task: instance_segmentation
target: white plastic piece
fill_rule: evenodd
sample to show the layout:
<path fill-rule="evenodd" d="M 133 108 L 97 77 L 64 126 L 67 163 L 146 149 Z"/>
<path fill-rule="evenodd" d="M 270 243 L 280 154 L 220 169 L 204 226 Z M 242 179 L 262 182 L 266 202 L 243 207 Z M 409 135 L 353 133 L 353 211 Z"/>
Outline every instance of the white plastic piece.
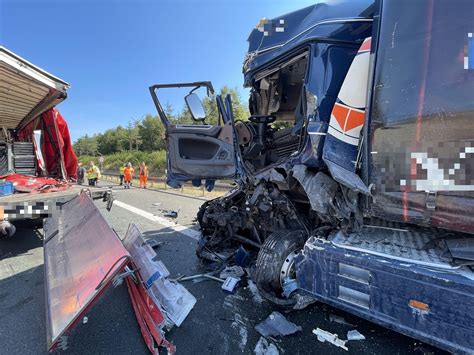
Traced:
<path fill-rule="evenodd" d="M 353 340 L 364 340 L 366 339 L 365 336 L 358 331 L 356 330 L 351 330 L 347 332 L 347 339 L 348 341 Z"/>
<path fill-rule="evenodd" d="M 139 230 L 134 224 L 130 224 L 126 236 L 123 241 L 124 246 L 129 252 L 132 260 L 144 281 L 148 293 L 155 303 L 161 306 L 167 318 L 179 327 L 187 316 L 196 303 L 196 299 L 185 287 L 178 283 L 168 279 L 169 272 L 163 263 L 154 259 L 157 255 L 151 246 L 146 244 Z"/>
<path fill-rule="evenodd" d="M 233 292 L 234 289 L 237 284 L 240 280 L 240 278 L 228 277 L 227 277 L 222 286 L 222 289 L 229 292 Z"/>
<path fill-rule="evenodd" d="M 319 328 L 317 328 L 312 330 L 313 334 L 317 335 L 317 338 L 320 342 L 325 343 L 323 342 L 328 342 L 347 351 L 349 349 L 345 346 L 346 342 L 347 341 L 339 339 L 338 335 L 326 331 Z"/>

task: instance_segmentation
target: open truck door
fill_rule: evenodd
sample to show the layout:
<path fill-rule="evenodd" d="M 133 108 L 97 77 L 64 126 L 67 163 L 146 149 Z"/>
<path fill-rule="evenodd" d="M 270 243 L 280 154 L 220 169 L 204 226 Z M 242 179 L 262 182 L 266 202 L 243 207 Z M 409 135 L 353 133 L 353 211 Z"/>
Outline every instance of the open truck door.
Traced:
<path fill-rule="evenodd" d="M 200 99 L 196 93 L 198 89 L 205 88 L 208 96 L 215 94 L 211 82 L 193 82 L 195 83 L 161 84 L 153 85 L 149 89 L 160 118 L 166 130 L 167 158 L 167 182 L 170 186 L 179 187 L 181 182 L 189 180 L 206 179 L 230 178 L 234 176 L 236 171 L 236 161 L 234 143 L 234 133 L 232 113 L 230 98 L 226 98 L 226 106 L 220 96 L 216 97 L 218 120 L 217 124 L 211 124 L 207 123 L 206 113 Z M 159 89 L 172 88 L 187 88 L 191 89 L 184 99 L 192 117 L 194 124 L 181 124 L 170 122 L 156 94 Z"/>

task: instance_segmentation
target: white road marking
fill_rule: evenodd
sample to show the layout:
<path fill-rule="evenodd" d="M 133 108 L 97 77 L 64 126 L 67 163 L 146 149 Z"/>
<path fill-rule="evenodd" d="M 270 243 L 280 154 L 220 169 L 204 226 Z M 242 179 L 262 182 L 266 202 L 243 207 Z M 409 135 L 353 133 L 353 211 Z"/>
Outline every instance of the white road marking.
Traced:
<path fill-rule="evenodd" d="M 151 221 L 158 223 L 163 226 L 171 229 L 193 239 L 198 240 L 200 235 L 200 232 L 196 230 L 189 227 L 183 226 L 170 221 L 166 219 L 155 215 L 151 213 L 135 207 L 120 201 L 116 200 L 114 202 L 114 206 L 117 206 L 127 210 L 143 217 Z"/>

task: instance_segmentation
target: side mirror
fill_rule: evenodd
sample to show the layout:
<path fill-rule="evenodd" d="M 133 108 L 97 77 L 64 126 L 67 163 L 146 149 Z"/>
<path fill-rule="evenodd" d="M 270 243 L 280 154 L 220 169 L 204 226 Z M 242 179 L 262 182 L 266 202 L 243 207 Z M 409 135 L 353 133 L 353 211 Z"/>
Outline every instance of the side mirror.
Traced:
<path fill-rule="evenodd" d="M 195 121 L 204 121 L 206 117 L 205 111 L 202 103 L 200 99 L 197 94 L 193 93 L 189 93 L 185 98 L 185 101 L 188 108 L 191 113 L 192 116 Z"/>

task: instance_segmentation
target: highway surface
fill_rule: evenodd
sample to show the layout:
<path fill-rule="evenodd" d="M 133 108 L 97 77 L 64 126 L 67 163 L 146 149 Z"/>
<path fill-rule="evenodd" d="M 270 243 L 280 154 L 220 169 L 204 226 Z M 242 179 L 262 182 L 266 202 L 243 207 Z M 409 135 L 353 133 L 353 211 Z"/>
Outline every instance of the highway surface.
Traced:
<path fill-rule="evenodd" d="M 9 354 L 23 353 L 46 354 L 45 308 L 44 301 L 44 276 L 41 223 L 17 223 L 18 232 L 12 239 L 0 239 L 0 353 Z M 260 297 L 253 287 L 239 287 L 234 295 L 221 291 L 219 283 L 211 280 L 195 283 L 191 281 L 183 283 L 197 299 L 197 303 L 181 327 L 172 329 L 166 337 L 176 345 L 178 354 L 252 354 L 260 337 L 253 327 L 268 316 L 275 308 Z M 206 268 L 195 255 L 195 247 L 198 230 L 194 220 L 197 209 L 203 203 L 203 199 L 176 195 L 169 190 L 163 191 L 140 190 L 135 188 L 127 190 L 114 186 L 117 202 L 111 212 L 107 212 L 101 202 L 96 202 L 111 226 L 123 237 L 130 222 L 135 223 L 145 235 L 164 243 L 155 251 L 174 276 L 202 273 Z M 302 332 L 289 336 L 272 340 L 280 354 L 346 354 L 347 352 L 327 343 L 321 343 L 311 331 L 317 327 L 337 334 L 344 340 L 348 330 L 356 329 L 365 336 L 367 340 L 347 342 L 349 353 L 392 354 L 433 354 L 442 352 L 419 342 L 317 302 L 304 310 L 285 314 L 288 319 L 302 327 Z M 87 313 L 87 323 L 80 322 L 68 336 L 68 349 L 56 353 L 77 354 L 93 353 L 110 354 L 128 353 L 141 354 L 148 353 L 139 331 L 125 285 L 114 288 L 110 287 Z M 162 210 L 180 210 L 178 218 L 174 220 L 164 217 Z M 353 326 L 331 321 L 334 315 L 341 317 Z"/>

